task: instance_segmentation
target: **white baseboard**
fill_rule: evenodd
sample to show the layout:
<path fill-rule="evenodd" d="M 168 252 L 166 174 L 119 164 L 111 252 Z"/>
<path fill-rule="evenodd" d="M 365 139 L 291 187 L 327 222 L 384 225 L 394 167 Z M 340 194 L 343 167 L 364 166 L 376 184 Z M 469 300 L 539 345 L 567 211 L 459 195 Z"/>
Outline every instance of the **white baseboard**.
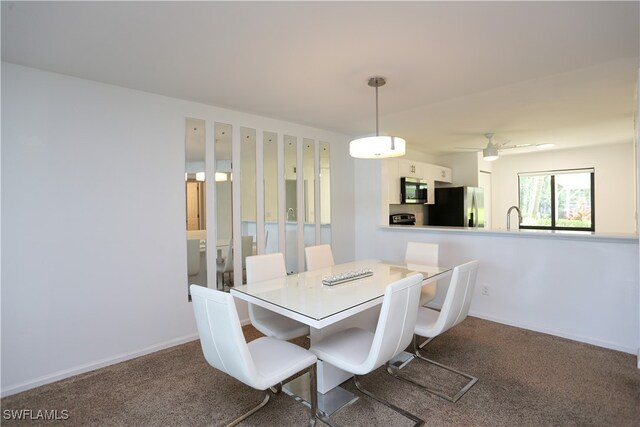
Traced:
<path fill-rule="evenodd" d="M 5 387 L 0 390 L 0 397 L 5 397 L 43 385 L 108 366 L 159 351 L 168 348 L 196 340 L 199 338 L 198 333 L 167 341 L 142 349 L 118 355 L 68 369 L 16 384 Z"/>
<path fill-rule="evenodd" d="M 497 317 L 490 316 L 472 311 L 470 311 L 469 315 L 486 320 L 533 331 L 547 334 L 564 338 L 597 346 L 623 352 L 635 355 L 640 353 L 638 348 L 621 345 L 614 343 L 580 335 L 568 333 L 547 328 L 541 328 L 537 326 L 525 323 L 515 322 Z"/>

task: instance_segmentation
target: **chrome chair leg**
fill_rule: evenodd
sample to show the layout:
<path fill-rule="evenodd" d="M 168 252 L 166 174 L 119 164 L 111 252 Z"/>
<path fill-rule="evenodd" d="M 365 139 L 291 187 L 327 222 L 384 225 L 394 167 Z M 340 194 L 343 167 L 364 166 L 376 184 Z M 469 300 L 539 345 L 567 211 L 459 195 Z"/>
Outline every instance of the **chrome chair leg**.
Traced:
<path fill-rule="evenodd" d="M 412 379 L 399 375 L 398 374 L 399 369 L 394 369 L 387 363 L 387 372 L 394 377 L 401 380 L 421 388 L 434 395 L 453 403 L 457 402 L 478 380 L 477 378 L 452 368 L 429 359 L 421 355 L 419 349 L 422 348 L 434 338 L 434 337 L 428 339 L 420 345 L 417 344 L 417 336 L 414 334 L 414 354 L 416 358 L 459 375 L 469 380 L 455 395 L 451 396 L 437 390 L 430 388 L 426 385 L 418 383 Z"/>
<path fill-rule="evenodd" d="M 263 407 L 269 402 L 270 398 L 270 394 L 269 390 L 267 390 L 264 397 L 263 401 L 249 411 L 239 417 L 228 424 L 227 423 L 227 427 L 231 427 L 236 425 L 238 424 L 256 412 Z"/>
<path fill-rule="evenodd" d="M 317 391 L 317 370 L 315 362 L 314 364 L 310 366 L 309 371 L 310 383 L 309 387 L 310 395 L 310 410 L 309 427 L 314 427 L 318 416 Z"/>
<path fill-rule="evenodd" d="M 282 383 L 280 383 L 275 385 L 271 387 L 270 388 L 271 392 L 276 395 L 281 393 L 282 389 Z"/>
<path fill-rule="evenodd" d="M 417 345 L 417 335 L 414 334 L 413 340 L 414 352 L 414 353 L 419 349 L 421 349 L 433 340 L 436 337 L 432 337 L 428 338 L 424 341 L 421 344 Z"/>
<path fill-rule="evenodd" d="M 360 383 L 358 376 L 354 376 L 354 382 L 358 390 L 369 397 L 383 404 L 398 413 L 413 421 L 415 427 L 423 426 L 425 422 L 421 419 L 405 410 L 396 406 L 389 402 L 383 399 L 378 397 L 371 392 L 363 388 Z"/>

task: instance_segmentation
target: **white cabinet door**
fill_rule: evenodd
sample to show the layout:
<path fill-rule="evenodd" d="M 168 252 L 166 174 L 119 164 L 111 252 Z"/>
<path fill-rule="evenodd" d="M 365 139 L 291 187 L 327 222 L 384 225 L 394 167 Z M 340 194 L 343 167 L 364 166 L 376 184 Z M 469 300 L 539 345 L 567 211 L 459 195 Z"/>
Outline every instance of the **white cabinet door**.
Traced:
<path fill-rule="evenodd" d="M 398 161 L 398 167 L 399 177 L 411 177 L 420 179 L 424 178 L 424 164 L 417 162 L 409 160 L 402 159 Z"/>
<path fill-rule="evenodd" d="M 400 183 L 400 179 L 399 170 L 398 159 L 384 159 L 384 166 L 386 173 L 386 177 L 383 177 L 383 186 L 386 185 L 386 189 L 388 196 L 388 204 L 401 204 Z M 381 190 L 385 191 L 385 187 Z"/>
<path fill-rule="evenodd" d="M 435 166 L 434 170 L 433 179 L 436 181 L 451 183 L 452 181 L 452 174 L 451 169 L 446 167 L 440 166 Z"/>

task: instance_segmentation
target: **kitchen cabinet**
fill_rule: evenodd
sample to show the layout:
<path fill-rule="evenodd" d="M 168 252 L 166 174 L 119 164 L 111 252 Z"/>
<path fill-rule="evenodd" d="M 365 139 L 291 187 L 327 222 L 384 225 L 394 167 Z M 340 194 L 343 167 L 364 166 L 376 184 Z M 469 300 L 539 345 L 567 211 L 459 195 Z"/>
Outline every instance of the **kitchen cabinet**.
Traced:
<path fill-rule="evenodd" d="M 434 204 L 435 200 L 435 181 L 439 182 L 452 183 L 452 174 L 451 169 L 443 166 L 428 164 L 424 164 L 425 175 L 425 179 L 428 184 L 428 204 Z"/>
<path fill-rule="evenodd" d="M 401 200 L 400 187 L 400 182 L 399 161 L 396 159 L 385 159 L 382 164 L 383 166 L 383 177 L 382 181 L 383 189 L 382 187 L 383 194 L 387 194 L 388 200 L 385 204 L 400 204 Z"/>
<path fill-rule="evenodd" d="M 400 177 L 409 177 L 421 179 L 427 182 L 428 188 L 428 204 L 433 204 L 435 199 L 435 181 L 450 183 L 452 182 L 452 174 L 451 169 L 443 166 L 435 165 L 404 159 L 384 159 L 382 163 L 382 192 L 388 196 L 383 204 L 401 204 L 400 183 Z"/>
<path fill-rule="evenodd" d="M 425 164 L 409 160 L 403 159 L 397 159 L 398 169 L 400 177 L 411 177 L 420 179 L 424 179 L 424 169 Z"/>
<path fill-rule="evenodd" d="M 450 183 L 452 182 L 452 173 L 451 169 L 443 166 L 433 165 L 427 165 L 428 173 L 427 172 L 428 179 L 432 179 L 435 181 Z"/>

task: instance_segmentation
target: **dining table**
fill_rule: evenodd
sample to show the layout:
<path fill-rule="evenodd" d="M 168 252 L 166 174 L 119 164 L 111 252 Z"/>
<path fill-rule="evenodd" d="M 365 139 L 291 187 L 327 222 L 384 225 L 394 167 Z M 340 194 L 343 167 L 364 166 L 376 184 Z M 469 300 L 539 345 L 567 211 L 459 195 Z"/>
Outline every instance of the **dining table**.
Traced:
<path fill-rule="evenodd" d="M 374 259 L 368 259 L 344 263 L 321 269 L 292 274 L 279 278 L 232 287 L 230 292 L 237 298 L 264 308 L 298 321 L 310 327 L 310 341 L 311 345 L 336 332 L 352 327 L 361 327 L 374 332 L 386 287 L 390 284 L 413 274 L 420 273 L 423 278 L 423 286 L 435 286 L 435 282 L 451 273 L 452 269 L 447 267 L 428 265 L 399 263 Z M 318 402 L 320 409 L 328 414 L 357 399 L 353 394 L 338 386 L 354 375 L 319 360 L 317 368 Z M 283 389 L 298 398 L 305 393 L 304 379 L 299 379 Z"/>

